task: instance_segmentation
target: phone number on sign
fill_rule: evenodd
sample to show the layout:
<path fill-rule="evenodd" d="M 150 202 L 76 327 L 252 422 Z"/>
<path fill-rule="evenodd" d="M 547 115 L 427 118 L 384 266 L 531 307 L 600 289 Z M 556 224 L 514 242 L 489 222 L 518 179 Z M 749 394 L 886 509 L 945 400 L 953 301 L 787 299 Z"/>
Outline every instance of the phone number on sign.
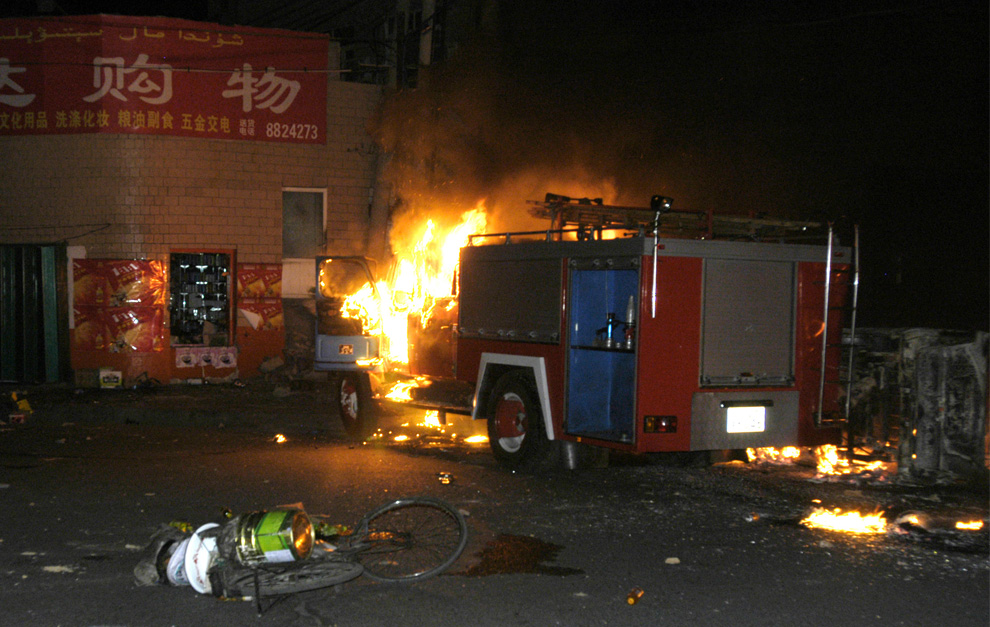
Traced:
<path fill-rule="evenodd" d="M 296 139 L 305 140 L 310 139 L 314 140 L 318 139 L 318 126 L 311 124 L 290 124 L 268 123 L 266 127 L 266 135 L 270 138 Z"/>

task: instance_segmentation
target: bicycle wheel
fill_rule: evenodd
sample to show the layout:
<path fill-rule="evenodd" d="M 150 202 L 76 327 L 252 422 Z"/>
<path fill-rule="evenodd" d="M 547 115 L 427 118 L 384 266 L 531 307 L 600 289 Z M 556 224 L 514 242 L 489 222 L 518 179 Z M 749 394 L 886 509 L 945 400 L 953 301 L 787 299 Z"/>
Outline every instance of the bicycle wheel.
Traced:
<path fill-rule="evenodd" d="M 282 564 L 269 564 L 252 567 L 254 568 L 227 564 L 210 572 L 213 591 L 216 596 L 234 597 L 249 596 L 267 597 L 308 591 L 340 584 L 359 577 L 364 570 L 361 564 L 352 561 L 328 559 L 318 559 Z"/>
<path fill-rule="evenodd" d="M 459 558 L 467 543 L 467 524 L 460 512 L 452 506 L 440 500 L 427 497 L 408 497 L 383 505 L 365 516 L 357 527 L 360 542 L 365 545 L 357 557 L 364 567 L 364 574 L 375 581 L 384 582 L 423 580 L 444 572 Z"/>

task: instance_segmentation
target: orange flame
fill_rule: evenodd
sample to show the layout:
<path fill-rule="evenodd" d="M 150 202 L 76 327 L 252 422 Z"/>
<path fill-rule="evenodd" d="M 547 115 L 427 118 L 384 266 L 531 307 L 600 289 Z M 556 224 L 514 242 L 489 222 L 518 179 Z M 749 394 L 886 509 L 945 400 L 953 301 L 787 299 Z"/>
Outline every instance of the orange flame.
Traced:
<path fill-rule="evenodd" d="M 446 428 L 439 422 L 439 412 L 436 410 L 428 410 L 424 413 L 423 420 L 420 424 L 424 426 L 437 429 L 442 431 Z"/>
<path fill-rule="evenodd" d="M 832 476 L 850 474 L 875 470 L 886 470 L 886 464 L 881 460 L 865 463 L 838 458 L 838 448 L 834 445 L 823 445 L 816 448 L 815 452 L 817 460 L 817 471 L 819 475 Z"/>
<path fill-rule="evenodd" d="M 781 450 L 773 447 L 763 447 L 761 448 L 748 448 L 746 452 L 750 462 L 776 463 L 788 463 L 799 458 L 801 454 L 801 450 L 797 447 L 783 447 Z"/>
<path fill-rule="evenodd" d="M 483 202 L 482 200 L 474 208 L 461 214 L 461 221 L 441 237 L 437 233 L 438 227 L 432 219 L 427 220 L 422 233 L 414 245 L 408 250 L 399 252 L 396 270 L 391 286 L 394 293 L 399 296 L 398 300 L 408 303 L 408 311 L 420 313 L 422 326 L 426 325 L 431 317 L 433 309 L 439 302 L 454 295 L 454 277 L 459 258 L 459 250 L 468 243 L 468 238 L 471 234 L 483 232 L 487 226 L 487 218 Z"/>
<path fill-rule="evenodd" d="M 433 219 L 427 220 L 411 246 L 397 250 L 393 269 L 387 281 L 379 281 L 374 288 L 367 282 L 358 290 L 346 298 L 341 313 L 342 317 L 358 319 L 365 333 L 386 337 L 382 351 L 393 364 L 408 364 L 408 349 L 407 328 L 409 315 L 417 312 L 424 328 L 429 321 L 436 306 L 442 306 L 448 309 L 454 306 L 454 277 L 459 258 L 459 249 L 468 244 L 468 235 L 483 232 L 487 226 L 487 218 L 483 200 L 479 202 L 473 209 L 463 212 L 459 223 L 442 234 Z"/>
<path fill-rule="evenodd" d="M 807 527 L 860 534 L 877 534 L 886 532 L 887 524 L 886 518 L 881 513 L 865 514 L 856 511 L 844 512 L 838 507 L 830 511 L 823 508 L 816 508 L 800 523 Z"/>
<path fill-rule="evenodd" d="M 417 383 L 414 379 L 413 381 L 403 381 L 396 384 L 393 387 L 384 397 L 387 399 L 400 402 L 412 400 L 411 395 L 411 390 L 417 387 Z"/>

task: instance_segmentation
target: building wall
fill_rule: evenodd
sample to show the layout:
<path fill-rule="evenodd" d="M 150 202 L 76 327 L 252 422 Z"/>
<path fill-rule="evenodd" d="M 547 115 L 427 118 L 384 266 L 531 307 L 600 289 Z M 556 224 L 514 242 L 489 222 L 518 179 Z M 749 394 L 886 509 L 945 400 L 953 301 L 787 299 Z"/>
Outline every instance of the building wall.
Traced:
<path fill-rule="evenodd" d="M 376 147 L 365 130 L 382 97 L 381 87 L 334 80 L 328 80 L 327 133 L 325 145 L 298 145 L 259 141 L 208 139 L 145 135 L 115 135 L 103 134 L 0 137 L 0 243 L 25 244 L 67 242 L 76 256 L 107 259 L 142 259 L 167 261 L 171 249 L 236 249 L 237 263 L 282 263 L 282 192 L 284 188 L 315 188 L 327 191 L 326 247 L 337 254 L 366 254 L 371 236 L 372 214 L 368 203 L 376 204 L 375 224 L 380 226 L 381 197 L 373 197 L 379 166 Z M 202 371 L 176 370 L 174 348 L 151 353 L 83 351 L 72 348 L 71 361 L 76 373 L 106 367 L 122 371 L 126 385 L 145 375 L 164 381 L 199 376 Z M 235 340 L 241 355 L 238 376 L 252 376 L 264 360 L 289 353 L 286 339 L 311 334 L 307 322 L 277 332 L 255 331 L 248 325 L 238 325 Z M 232 373 L 208 369 L 207 376 L 226 377 Z M 284 301 L 292 312 L 300 309 L 298 301 Z"/>
<path fill-rule="evenodd" d="M 377 169 L 376 151 L 364 128 L 382 96 L 379 87 L 332 80 L 328 82 L 328 124 L 326 145 L 293 145 L 281 143 L 139 135 L 20 136 L 0 138 L 4 167 L 0 169 L 0 212 L 7 227 L 0 234 L 4 241 L 22 243 L 64 241 L 85 247 L 88 258 L 166 259 L 171 248 L 198 247 L 236 248 L 239 262 L 274 263 L 281 262 L 281 192 L 284 187 L 327 188 L 327 244 L 337 250 L 360 251 L 364 246 L 369 219 L 368 204 Z"/>

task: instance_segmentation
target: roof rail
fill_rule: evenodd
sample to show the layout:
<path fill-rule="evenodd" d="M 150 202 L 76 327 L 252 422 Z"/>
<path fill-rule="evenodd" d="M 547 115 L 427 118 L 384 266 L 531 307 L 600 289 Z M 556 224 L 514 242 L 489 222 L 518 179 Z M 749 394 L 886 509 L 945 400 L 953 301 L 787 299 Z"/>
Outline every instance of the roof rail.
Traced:
<path fill-rule="evenodd" d="M 672 199 L 654 196 L 666 202 L 652 204 L 656 207 L 634 207 L 603 204 L 602 199 L 574 198 L 548 193 L 543 201 L 528 201 L 530 215 L 551 220 L 551 230 L 560 231 L 571 225 L 579 230 L 596 231 L 607 229 L 624 229 L 653 234 L 655 227 L 663 237 L 702 239 L 741 239 L 763 241 L 821 240 L 826 237 L 825 225 L 819 222 L 786 220 L 762 217 L 718 215 L 711 211 L 673 211 L 669 209 Z"/>

